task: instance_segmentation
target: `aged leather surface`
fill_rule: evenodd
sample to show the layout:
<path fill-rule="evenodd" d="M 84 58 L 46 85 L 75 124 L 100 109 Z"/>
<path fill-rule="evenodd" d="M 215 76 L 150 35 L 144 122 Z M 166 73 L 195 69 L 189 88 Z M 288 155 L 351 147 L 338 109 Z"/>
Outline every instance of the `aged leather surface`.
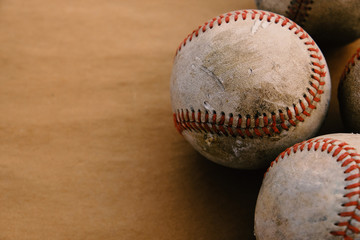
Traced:
<path fill-rule="evenodd" d="M 255 212 L 255 233 L 258 240 L 264 239 L 268 240 L 283 239 L 333 239 L 346 238 L 359 239 L 359 223 L 357 219 L 358 212 L 357 207 L 359 187 L 359 171 L 358 167 L 360 134 L 327 134 L 295 145 L 279 156 L 267 172 L 260 190 Z"/>
<path fill-rule="evenodd" d="M 170 88 L 172 107 L 179 130 L 190 144 L 208 159 L 226 166 L 242 169 L 264 168 L 282 151 L 296 143 L 314 136 L 322 125 L 328 109 L 331 92 L 331 82 L 326 61 L 318 47 L 307 33 L 300 27 L 282 16 L 265 11 L 261 13 L 250 10 L 225 13 L 221 15 L 226 17 L 211 21 L 189 37 L 179 49 L 175 58 L 171 77 Z M 205 117 L 195 116 L 199 114 Z"/>

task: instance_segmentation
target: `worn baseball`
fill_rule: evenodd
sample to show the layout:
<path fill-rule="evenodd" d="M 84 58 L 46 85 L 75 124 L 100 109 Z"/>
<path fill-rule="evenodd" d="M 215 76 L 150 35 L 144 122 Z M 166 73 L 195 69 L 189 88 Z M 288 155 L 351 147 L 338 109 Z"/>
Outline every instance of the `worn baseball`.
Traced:
<path fill-rule="evenodd" d="M 271 165 L 265 175 L 257 200 L 255 214 L 255 235 L 257 240 L 271 240 L 290 239 L 303 240 L 316 239 L 327 240 L 344 239 L 348 240 L 360 239 L 360 203 L 359 199 L 360 191 L 360 134 L 331 134 L 322 136 L 296 144 L 281 153 Z"/>
<path fill-rule="evenodd" d="M 300 27 L 285 17 L 265 11 L 242 10 L 226 13 L 210 20 L 187 36 L 176 51 L 171 78 L 171 98 L 174 122 L 177 129 L 194 148 L 211 161 L 234 168 L 251 169 L 265 167 L 282 151 L 295 143 L 309 138 L 317 132 L 322 123 L 328 108 L 330 93 L 330 79 L 326 62 L 319 48 L 307 33 Z"/>
<path fill-rule="evenodd" d="M 360 132 L 360 47 L 356 52 L 350 59 L 346 65 L 339 83 L 338 92 L 338 96 L 340 111 L 344 126 L 349 130 L 353 132 Z"/>
<path fill-rule="evenodd" d="M 316 42 L 330 44 L 345 44 L 353 41 L 360 37 L 360 0 L 255 0 L 256 4 L 259 9 L 267 10 L 281 14 L 293 20 L 301 26 L 314 38 Z"/>

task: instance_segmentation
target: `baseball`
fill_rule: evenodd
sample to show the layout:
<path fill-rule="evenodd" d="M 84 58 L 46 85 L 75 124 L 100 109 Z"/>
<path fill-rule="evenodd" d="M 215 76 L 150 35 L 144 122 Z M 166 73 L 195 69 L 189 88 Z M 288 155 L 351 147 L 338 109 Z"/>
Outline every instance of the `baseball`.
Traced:
<path fill-rule="evenodd" d="M 344 126 L 349 130 L 353 132 L 360 132 L 360 94 L 359 96 L 360 88 L 360 47 L 356 52 L 350 59 L 346 65 L 339 83 L 338 92 L 338 96 L 340 111 Z"/>
<path fill-rule="evenodd" d="M 265 174 L 256 205 L 255 216 L 255 231 L 256 239 L 263 240 L 295 239 L 299 240 L 318 239 L 360 239 L 360 209 L 359 205 L 360 183 L 360 170 L 359 166 L 360 160 L 360 135 L 354 134 L 331 134 L 322 136 L 296 144 L 279 155 Z"/>
<path fill-rule="evenodd" d="M 171 98 L 174 122 L 177 129 L 194 148 L 211 161 L 233 168 L 252 169 L 265 167 L 282 151 L 292 145 L 315 135 L 322 123 L 328 108 L 331 84 L 326 62 L 319 48 L 308 34 L 299 26 L 285 17 L 265 11 L 249 10 L 241 10 L 227 13 L 214 18 L 198 28 L 186 37 L 177 50 L 173 65 L 170 86 Z"/>
<path fill-rule="evenodd" d="M 360 37 L 360 0 L 312 0 L 255 0 L 256 4 L 259 9 L 267 10 L 281 14 L 289 18 L 297 23 L 301 26 L 319 43 L 334 44 L 345 44 L 353 41 Z"/>

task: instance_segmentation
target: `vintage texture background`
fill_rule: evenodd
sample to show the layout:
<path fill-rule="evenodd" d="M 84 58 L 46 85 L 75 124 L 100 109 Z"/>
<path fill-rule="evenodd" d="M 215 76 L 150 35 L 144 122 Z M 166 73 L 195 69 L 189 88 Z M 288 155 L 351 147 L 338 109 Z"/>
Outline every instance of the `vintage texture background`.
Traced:
<path fill-rule="evenodd" d="M 215 16 L 232 10 L 256 7 L 252 0 L 200 1 L 132 0 L 77 0 L 34 0 L 30 1 L 12 0 L 0 0 L 0 240 L 27 239 L 95 239 L 133 240 L 150 239 L 195 239 L 218 240 L 252 239 L 254 206 L 264 170 L 252 171 L 233 170 L 213 164 L 202 157 L 178 134 L 173 126 L 169 92 L 169 81 L 174 53 L 179 44 L 194 28 Z M 337 83 L 345 64 L 360 43 L 356 42 L 338 48 L 322 48 L 328 62 L 333 82 L 333 95 L 329 114 L 321 133 L 342 131 L 336 96 Z"/>

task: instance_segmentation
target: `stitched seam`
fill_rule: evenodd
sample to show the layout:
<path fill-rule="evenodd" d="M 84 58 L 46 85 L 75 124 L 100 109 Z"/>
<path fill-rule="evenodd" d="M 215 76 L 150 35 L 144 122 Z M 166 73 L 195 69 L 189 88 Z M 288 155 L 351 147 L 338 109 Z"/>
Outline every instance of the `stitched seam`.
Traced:
<path fill-rule="evenodd" d="M 244 118 L 240 114 L 236 116 L 232 113 L 228 113 L 226 118 L 224 111 L 219 114 L 215 111 L 209 113 L 208 111 L 202 112 L 199 108 L 196 113 L 194 109 L 177 109 L 173 116 L 175 126 L 180 133 L 185 130 L 208 133 L 215 133 L 219 135 L 231 136 L 235 137 L 240 135 L 242 138 L 249 137 L 251 138 L 256 137 L 270 136 L 276 134 L 280 134 L 282 130 L 289 130 L 290 127 L 295 127 L 299 122 L 303 122 L 305 118 L 311 116 L 311 111 L 316 108 L 316 104 L 320 101 L 320 97 L 324 92 L 322 89 L 326 82 L 322 80 L 326 75 L 325 68 L 325 64 L 321 64 L 322 57 L 319 48 L 317 48 L 315 43 L 304 31 L 301 27 L 287 18 L 280 15 L 268 12 L 256 10 L 242 10 L 224 14 L 214 18 L 210 21 L 199 27 L 186 37 L 176 51 L 176 56 L 181 50 L 181 49 L 191 42 L 193 38 L 198 36 L 213 28 L 215 25 L 219 26 L 234 21 L 245 20 L 250 17 L 253 21 L 257 16 L 259 20 L 273 21 L 276 24 L 281 24 L 282 27 L 286 27 L 301 39 L 307 47 L 312 65 L 311 81 L 309 81 L 309 86 L 306 93 L 292 106 L 269 113 L 260 113 L 253 116 L 246 114 Z"/>
<path fill-rule="evenodd" d="M 290 3 L 289 7 L 288 5 L 288 11 L 286 11 L 287 16 L 291 19 L 299 24 L 302 24 L 306 22 L 306 18 L 308 17 L 308 13 L 311 9 L 311 4 L 313 4 L 313 0 L 293 0 Z"/>
<path fill-rule="evenodd" d="M 355 234 L 360 233 L 360 229 L 352 224 L 353 220 L 360 222 L 360 215 L 357 213 L 360 209 L 359 199 L 355 200 L 350 200 L 351 197 L 360 195 L 359 187 L 360 185 L 360 173 L 359 173 L 360 154 L 356 153 L 355 149 L 344 142 L 329 138 L 320 138 L 316 139 L 311 139 L 294 145 L 283 152 L 271 163 L 264 176 L 280 161 L 286 157 L 299 151 L 308 151 L 312 150 L 326 152 L 336 159 L 337 162 L 341 163 L 341 167 L 345 167 L 344 174 L 350 174 L 345 180 L 346 182 L 356 180 L 358 182 L 354 184 L 346 184 L 345 189 L 349 191 L 342 197 L 347 198 L 347 202 L 343 203 L 341 207 L 347 207 L 354 206 L 354 211 L 343 211 L 337 214 L 341 217 L 347 218 L 350 217 L 349 220 L 334 223 L 335 226 L 345 227 L 345 230 L 341 231 L 331 231 L 330 234 L 343 237 L 343 239 L 350 240 L 354 239 L 349 234 Z M 355 170 L 359 171 L 357 173 L 351 174 Z"/>
<path fill-rule="evenodd" d="M 352 69 L 360 59 L 360 49 L 359 47 L 356 51 L 348 61 L 341 76 L 340 81 L 340 85 L 345 80 L 346 76 L 350 73 Z"/>

